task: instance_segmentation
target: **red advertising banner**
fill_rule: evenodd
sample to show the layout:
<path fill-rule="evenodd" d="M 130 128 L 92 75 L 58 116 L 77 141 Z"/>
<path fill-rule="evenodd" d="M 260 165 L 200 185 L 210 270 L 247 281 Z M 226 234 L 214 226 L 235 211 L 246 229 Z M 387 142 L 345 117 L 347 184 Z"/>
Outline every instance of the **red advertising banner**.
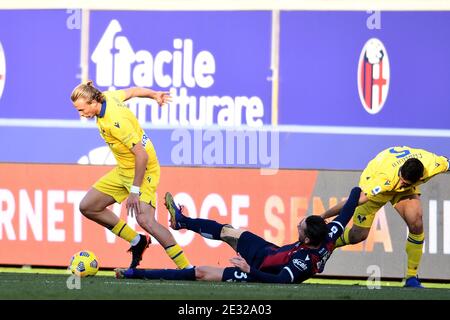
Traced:
<path fill-rule="evenodd" d="M 101 267 L 127 267 L 131 258 L 126 251 L 130 245 L 102 227 L 82 216 L 78 209 L 81 199 L 95 181 L 113 167 L 105 166 L 19 164 L 0 164 L 0 264 L 25 265 L 67 266 L 73 253 L 83 249 L 90 250 L 97 255 Z M 175 196 L 176 202 L 185 205 L 188 216 L 212 219 L 251 231 L 277 244 L 293 243 L 297 237 L 296 227 L 301 217 L 305 215 L 311 198 L 317 177 L 317 171 L 280 170 L 274 175 L 262 175 L 260 169 L 235 169 L 163 167 L 161 174 L 161 181 L 158 189 L 157 220 L 168 227 L 168 214 L 163 203 L 164 192 L 169 191 Z M 174 231 L 169 228 L 194 265 L 228 265 L 228 259 L 235 255 L 233 251 L 226 243 L 203 238 L 199 235 L 187 230 Z M 175 267 L 156 240 L 152 239 L 153 243 L 145 254 L 140 266 L 155 268 L 159 267 L 170 268 Z M 127 216 L 124 203 L 112 206 L 113 210 L 139 232 L 144 233 L 134 219 Z"/>

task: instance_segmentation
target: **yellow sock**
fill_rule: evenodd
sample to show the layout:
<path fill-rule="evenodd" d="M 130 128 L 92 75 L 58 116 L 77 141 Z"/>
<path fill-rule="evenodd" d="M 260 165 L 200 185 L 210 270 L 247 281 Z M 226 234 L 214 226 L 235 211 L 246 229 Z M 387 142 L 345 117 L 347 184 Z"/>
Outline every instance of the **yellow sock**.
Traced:
<path fill-rule="evenodd" d="M 417 271 L 423 252 L 423 248 L 424 234 L 423 232 L 420 234 L 415 234 L 409 233 L 408 238 L 406 242 L 406 251 L 408 259 L 407 265 L 407 269 L 406 278 L 413 277 L 417 275 Z"/>
<path fill-rule="evenodd" d="M 345 228 L 344 232 L 343 233 L 337 240 L 335 244 L 335 246 L 336 248 L 344 246 L 350 244 L 349 238 L 349 234 L 350 228 Z"/>
<path fill-rule="evenodd" d="M 119 222 L 115 225 L 111 231 L 116 235 L 125 240 L 129 242 L 131 242 L 138 234 L 138 233 L 126 224 L 124 220 L 119 220 Z"/>
<path fill-rule="evenodd" d="M 184 253 L 181 247 L 177 244 L 174 245 L 166 248 L 165 249 L 165 250 L 168 255 L 174 262 L 177 265 L 178 269 L 183 269 L 192 267 L 190 263 Z"/>

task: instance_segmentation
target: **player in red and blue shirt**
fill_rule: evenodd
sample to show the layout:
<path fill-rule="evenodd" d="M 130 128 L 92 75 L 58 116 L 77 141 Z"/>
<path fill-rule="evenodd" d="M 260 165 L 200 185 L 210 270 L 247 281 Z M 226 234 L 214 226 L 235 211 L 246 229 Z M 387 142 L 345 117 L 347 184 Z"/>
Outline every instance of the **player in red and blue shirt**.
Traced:
<path fill-rule="evenodd" d="M 298 226 L 299 238 L 297 242 L 279 247 L 248 231 L 236 229 L 229 225 L 220 224 L 215 221 L 206 219 L 195 219 L 184 216 L 169 193 L 166 196 L 166 206 L 171 214 L 171 227 L 176 230 L 183 229 L 192 230 L 206 238 L 225 241 L 239 254 L 230 260 L 234 267 L 221 268 L 209 266 L 201 266 L 188 270 L 156 269 L 151 270 L 139 269 L 116 269 L 116 278 L 133 278 L 179 280 L 199 280 L 237 282 L 295 283 L 301 283 L 314 275 L 323 271 L 326 263 L 335 248 L 335 242 L 341 235 L 359 203 L 361 192 L 360 187 L 354 187 L 351 192 L 349 197 L 338 216 L 334 220 L 327 224 L 323 218 L 313 215 L 301 220 Z"/>

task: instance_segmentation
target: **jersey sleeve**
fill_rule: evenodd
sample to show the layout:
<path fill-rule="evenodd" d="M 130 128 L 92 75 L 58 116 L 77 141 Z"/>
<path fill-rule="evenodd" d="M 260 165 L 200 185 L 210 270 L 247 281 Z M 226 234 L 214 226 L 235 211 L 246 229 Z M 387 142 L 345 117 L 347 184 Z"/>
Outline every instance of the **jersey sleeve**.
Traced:
<path fill-rule="evenodd" d="M 124 90 L 116 90 L 112 91 L 105 91 L 104 94 L 110 98 L 116 100 L 117 102 L 121 102 L 125 101 L 126 95 Z"/>
<path fill-rule="evenodd" d="M 427 165 L 426 170 L 427 176 L 421 181 L 426 182 L 436 175 L 447 171 L 449 170 L 449 163 L 448 158 L 447 158 L 443 156 L 439 156 L 432 154 L 431 153 L 431 158 L 432 158 Z"/>
<path fill-rule="evenodd" d="M 134 129 L 130 122 L 126 119 L 117 119 L 111 127 L 110 132 L 111 130 L 111 135 L 117 139 L 129 149 L 132 149 L 135 145 L 141 141 L 140 137 Z"/>

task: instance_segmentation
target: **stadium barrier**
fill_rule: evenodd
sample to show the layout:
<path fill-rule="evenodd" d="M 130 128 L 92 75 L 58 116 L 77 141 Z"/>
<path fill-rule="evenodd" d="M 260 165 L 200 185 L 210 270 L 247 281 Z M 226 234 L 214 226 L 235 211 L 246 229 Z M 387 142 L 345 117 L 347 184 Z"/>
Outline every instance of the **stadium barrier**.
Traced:
<path fill-rule="evenodd" d="M 98 166 L 27 164 L 0 164 L 0 265 L 26 265 L 67 266 L 73 253 L 83 249 L 90 250 L 96 254 L 102 268 L 124 267 L 129 264 L 128 244 L 105 229 L 83 217 L 78 209 L 82 197 L 94 182 L 112 167 Z M 190 217 L 208 218 L 249 230 L 278 245 L 295 242 L 297 238 L 297 223 L 306 215 L 319 214 L 345 197 L 358 180 L 359 172 L 318 171 L 306 170 L 280 170 L 274 175 L 261 175 L 259 169 L 163 167 L 158 191 L 157 220 L 168 227 L 168 214 L 162 202 L 165 191 L 171 191 L 177 202 L 185 206 Z M 364 243 L 339 249 L 335 252 L 325 268 L 324 275 L 355 276 L 365 277 L 374 268 L 378 268 L 381 277 L 402 278 L 406 264 L 406 255 L 404 249 L 407 232 L 406 225 L 389 204 L 378 212 L 368 239 Z M 450 200 L 445 192 L 450 186 L 447 176 L 442 175 L 435 178 L 423 187 L 423 198 L 426 239 L 420 272 L 421 278 L 436 279 L 450 279 L 450 268 L 435 266 L 446 266 L 450 253 Z M 194 265 L 228 266 L 228 258 L 235 256 L 233 250 L 220 241 L 204 239 L 190 231 L 171 231 Z M 145 255 L 141 267 L 175 267 L 154 238 L 153 243 Z M 113 210 L 139 231 L 143 232 L 133 219 L 127 216 L 125 206 L 115 204 Z"/>

